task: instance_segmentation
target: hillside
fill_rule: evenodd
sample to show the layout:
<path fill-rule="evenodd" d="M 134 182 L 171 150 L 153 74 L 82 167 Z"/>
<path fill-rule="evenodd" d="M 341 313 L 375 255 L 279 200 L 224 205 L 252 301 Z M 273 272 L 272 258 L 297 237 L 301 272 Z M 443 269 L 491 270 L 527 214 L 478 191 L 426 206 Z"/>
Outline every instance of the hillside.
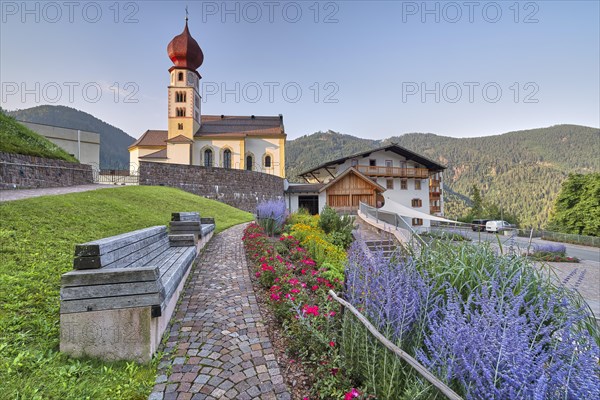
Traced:
<path fill-rule="evenodd" d="M 103 169 L 129 169 L 129 155 L 127 147 L 133 143 L 135 139 L 119 129 L 87 113 L 66 106 L 44 105 L 31 108 L 6 112 L 10 115 L 19 120 L 63 127 L 67 128 L 84 130 L 94 132 L 100 134 L 100 167 Z"/>
<path fill-rule="evenodd" d="M 23 125 L 17 122 L 15 119 L 0 112 L 0 152 L 14 153 L 55 159 L 59 159 L 71 162 L 77 162 L 77 160 L 65 151 L 44 137 L 32 131 Z"/>
<path fill-rule="evenodd" d="M 506 212 L 517 215 L 522 226 L 544 226 L 563 180 L 571 173 L 600 172 L 600 162 L 597 155 L 600 148 L 600 130 L 576 125 L 558 125 L 552 127 L 506 133 L 501 135 L 472 138 L 452 138 L 432 134 L 414 133 L 393 137 L 380 141 L 362 139 L 329 131 L 325 133 L 320 132 L 288 142 L 286 166 L 290 180 L 301 171 L 337 157 L 393 142 L 437 161 L 448 166 L 444 176 L 446 187 L 459 195 L 449 197 L 447 210 L 450 217 L 457 218 L 465 214 L 467 206 L 460 196 L 468 196 L 470 187 L 475 184 L 481 188 L 485 200 L 498 204 Z M 319 143 L 307 151 L 310 142 Z"/>
<path fill-rule="evenodd" d="M 170 220 L 171 212 L 186 211 L 199 211 L 203 216 L 215 218 L 217 232 L 234 225 L 252 220 L 252 215 L 219 202 L 168 187 L 130 186 L 0 203 L 0 350 L 0 379 L 4 399 L 147 399 L 155 381 L 157 362 L 140 365 L 124 362 L 103 362 L 93 359 L 73 359 L 59 352 L 59 293 L 61 274 L 73 269 L 73 245 L 155 225 L 164 225 Z"/>

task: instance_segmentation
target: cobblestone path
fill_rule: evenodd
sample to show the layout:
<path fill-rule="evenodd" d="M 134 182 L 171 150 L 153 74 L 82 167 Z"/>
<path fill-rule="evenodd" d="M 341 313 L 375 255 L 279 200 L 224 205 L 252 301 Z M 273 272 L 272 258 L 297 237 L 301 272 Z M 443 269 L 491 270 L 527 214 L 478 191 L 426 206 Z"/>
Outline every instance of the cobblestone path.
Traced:
<path fill-rule="evenodd" d="M 149 400 L 168 399 L 291 399 L 285 384 L 259 311 L 247 268 L 245 253 L 241 239 L 245 225 L 237 225 L 215 236 L 206 247 L 189 279 L 178 309 L 172 318 L 173 325 L 167 331 L 169 336 L 166 343 L 161 349 L 166 353 L 160 363 L 157 379 Z"/>

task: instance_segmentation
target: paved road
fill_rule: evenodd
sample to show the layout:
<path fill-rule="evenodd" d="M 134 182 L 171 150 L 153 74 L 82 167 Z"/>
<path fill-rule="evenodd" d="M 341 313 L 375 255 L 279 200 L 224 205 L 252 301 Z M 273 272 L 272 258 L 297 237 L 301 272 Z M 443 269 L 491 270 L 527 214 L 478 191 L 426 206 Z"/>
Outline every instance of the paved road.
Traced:
<path fill-rule="evenodd" d="M 567 249 L 567 256 L 574 257 L 583 260 L 587 260 L 596 262 L 600 262 L 600 248 L 591 247 L 571 244 L 564 244 Z M 469 229 L 460 232 L 466 233 L 472 240 L 488 241 L 497 244 L 499 238 L 502 246 L 507 248 L 510 244 L 511 237 L 507 236 L 484 232 L 474 232 Z M 514 244 L 521 254 L 526 251 L 529 243 L 529 238 L 514 236 Z M 555 242 L 534 238 L 531 244 L 555 244 L 558 242 Z"/>
<path fill-rule="evenodd" d="M 70 193 L 81 192 L 107 188 L 124 187 L 124 186 L 101 184 L 90 184 L 88 185 L 82 185 L 63 187 L 32 189 L 0 190 L 0 202 L 19 200 L 33 197 L 37 197 L 51 195 L 60 195 Z"/>

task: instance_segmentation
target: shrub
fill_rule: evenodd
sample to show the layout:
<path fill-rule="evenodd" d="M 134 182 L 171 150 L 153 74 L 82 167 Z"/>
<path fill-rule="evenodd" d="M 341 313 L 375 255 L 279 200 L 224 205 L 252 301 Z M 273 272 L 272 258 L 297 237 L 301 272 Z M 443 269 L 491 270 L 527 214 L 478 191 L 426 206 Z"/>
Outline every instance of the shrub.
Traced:
<path fill-rule="evenodd" d="M 353 217 L 346 215 L 340 217 L 334 209 L 326 205 L 322 210 L 318 224 L 321 229 L 327 234 L 331 235 L 330 238 L 333 243 L 345 249 L 349 247 L 353 240 L 352 234 L 353 224 Z"/>
<path fill-rule="evenodd" d="M 284 200 L 269 200 L 261 202 L 257 206 L 257 218 L 259 225 L 263 227 L 263 228 L 269 236 L 274 236 L 281 233 L 287 216 L 287 212 Z"/>

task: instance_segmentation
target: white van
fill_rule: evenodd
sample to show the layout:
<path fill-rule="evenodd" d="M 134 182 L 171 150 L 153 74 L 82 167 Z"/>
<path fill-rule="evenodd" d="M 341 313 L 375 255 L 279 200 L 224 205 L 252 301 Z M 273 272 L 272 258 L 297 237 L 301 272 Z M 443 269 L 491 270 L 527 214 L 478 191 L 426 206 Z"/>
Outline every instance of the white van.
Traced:
<path fill-rule="evenodd" d="M 497 220 L 493 221 L 488 221 L 486 224 L 486 228 L 485 228 L 487 232 L 501 232 L 508 229 L 514 228 L 514 226 L 505 221 L 501 220 Z"/>

